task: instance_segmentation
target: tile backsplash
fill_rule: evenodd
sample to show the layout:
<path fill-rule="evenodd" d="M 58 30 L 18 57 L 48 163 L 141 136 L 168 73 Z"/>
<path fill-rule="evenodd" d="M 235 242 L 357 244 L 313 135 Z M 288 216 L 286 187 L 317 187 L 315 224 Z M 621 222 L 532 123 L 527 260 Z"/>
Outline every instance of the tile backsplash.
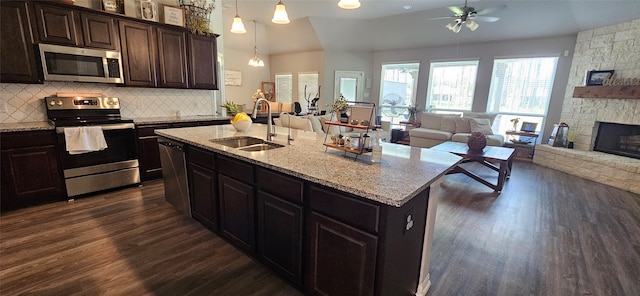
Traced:
<path fill-rule="evenodd" d="M 92 83 L 58 82 L 46 82 L 42 84 L 28 84 L 0 83 L 1 90 L 0 95 L 0 123 L 10 123 L 40 121 L 47 121 L 46 111 L 43 101 L 44 97 L 51 96 L 57 93 L 100 93 L 106 96 L 119 98 L 121 103 L 121 112 L 123 117 L 132 118 L 174 116 L 178 111 L 181 116 L 194 115 L 212 115 L 215 111 L 216 91 L 206 90 L 120 87 L 116 85 Z"/>

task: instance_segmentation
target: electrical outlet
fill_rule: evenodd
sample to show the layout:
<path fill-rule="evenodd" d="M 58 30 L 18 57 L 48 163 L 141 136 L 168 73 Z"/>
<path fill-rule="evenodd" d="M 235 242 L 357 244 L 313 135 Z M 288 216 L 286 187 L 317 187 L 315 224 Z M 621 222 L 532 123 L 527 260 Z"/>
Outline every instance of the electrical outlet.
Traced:
<path fill-rule="evenodd" d="M 144 109 L 144 104 L 142 100 L 138 99 L 136 101 L 136 108 L 139 109 Z"/>
<path fill-rule="evenodd" d="M 0 113 L 6 113 L 7 111 L 7 106 L 6 102 L 2 101 L 4 102 L 0 102 Z"/>

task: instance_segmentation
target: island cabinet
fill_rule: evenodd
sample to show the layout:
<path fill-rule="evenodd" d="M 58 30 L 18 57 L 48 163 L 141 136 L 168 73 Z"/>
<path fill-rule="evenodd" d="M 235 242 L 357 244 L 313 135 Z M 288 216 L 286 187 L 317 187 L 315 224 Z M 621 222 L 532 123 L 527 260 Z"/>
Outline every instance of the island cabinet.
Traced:
<path fill-rule="evenodd" d="M 56 151 L 56 138 L 55 131 L 42 131 L 12 132 L 0 134 L 0 143 L 2 143 L 0 163 L 1 167 L 1 178 L 2 182 L 0 207 L 3 211 L 53 201 L 61 200 L 65 195 L 62 172 Z"/>
<path fill-rule="evenodd" d="M 41 83 L 42 79 L 39 76 L 35 56 L 33 35 L 31 33 L 31 26 L 26 2 L 14 2 L 2 1 L 0 4 L 0 12 L 2 23 L 0 27 L 0 82 L 7 83 Z"/>
<path fill-rule="evenodd" d="M 215 168 L 215 161 L 214 154 L 205 150 L 189 146 L 186 152 L 187 162 L 187 171 L 189 182 L 190 199 L 192 216 L 206 227 L 217 232 L 219 229 L 218 216 L 218 177 L 216 171 L 212 168 Z"/>
<path fill-rule="evenodd" d="M 257 229 L 258 255 L 265 264 L 298 287 L 302 286 L 302 269 L 303 223 L 304 213 L 303 204 L 304 182 L 300 180 L 258 166 L 256 174 L 257 180 Z"/>
<path fill-rule="evenodd" d="M 218 172 L 218 178 L 220 210 L 220 231 L 223 237 L 230 241 L 236 246 L 250 255 L 254 256 L 256 251 L 255 214 L 255 197 L 254 182 L 255 178 L 254 167 L 250 164 L 228 157 L 219 155 L 216 159 L 216 165 Z"/>

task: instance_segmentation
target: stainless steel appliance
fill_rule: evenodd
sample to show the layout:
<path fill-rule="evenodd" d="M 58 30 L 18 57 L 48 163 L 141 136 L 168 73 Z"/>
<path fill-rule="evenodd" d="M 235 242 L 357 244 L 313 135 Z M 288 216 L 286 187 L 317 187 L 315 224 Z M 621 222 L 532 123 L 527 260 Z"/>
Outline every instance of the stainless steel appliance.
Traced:
<path fill-rule="evenodd" d="M 96 82 L 107 83 L 124 83 L 122 61 L 120 52 L 114 51 L 73 47 L 48 44 L 39 44 L 39 49 L 42 68 L 45 80 L 62 81 Z"/>
<path fill-rule="evenodd" d="M 179 211 L 191 218 L 191 210 L 189 198 L 189 193 L 186 168 L 186 164 L 184 152 L 184 144 L 164 138 L 159 137 L 158 140 L 165 192 L 165 199 Z"/>
<path fill-rule="evenodd" d="M 102 190 L 140 183 L 140 178 L 135 131 L 133 120 L 121 118 L 119 99 L 104 97 L 45 97 L 48 119 L 55 124 L 59 147 L 58 147 L 65 180 L 66 190 L 69 197 L 81 195 Z M 108 147 L 104 150 L 78 154 L 70 154 L 66 149 L 64 129 L 79 126 L 100 126 Z"/>

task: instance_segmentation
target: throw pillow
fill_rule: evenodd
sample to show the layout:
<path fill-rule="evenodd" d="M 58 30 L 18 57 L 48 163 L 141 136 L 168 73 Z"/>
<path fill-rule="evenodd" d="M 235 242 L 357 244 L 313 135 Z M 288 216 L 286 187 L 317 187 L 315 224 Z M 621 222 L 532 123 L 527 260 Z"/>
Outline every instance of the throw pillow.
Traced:
<path fill-rule="evenodd" d="M 486 135 L 493 135 L 492 129 L 491 126 L 490 119 L 486 118 L 470 118 L 470 126 L 471 132 L 476 132 L 478 131 L 483 133 Z"/>
<path fill-rule="evenodd" d="M 290 123 L 291 127 L 291 128 L 298 129 L 306 131 L 313 131 L 313 129 L 310 121 L 306 118 L 302 118 L 294 116 L 284 113 L 280 114 L 280 119 L 281 123 L 284 127 L 288 127 Z"/>
<path fill-rule="evenodd" d="M 455 133 L 470 133 L 471 131 L 470 122 L 470 118 L 466 118 L 462 117 L 463 118 L 456 118 L 455 125 L 456 125 L 455 129 Z"/>
<path fill-rule="evenodd" d="M 438 130 L 441 129 L 442 121 L 442 115 L 431 113 L 422 113 L 421 118 L 421 127 L 424 128 L 430 129 L 434 129 Z"/>
<path fill-rule="evenodd" d="M 443 116 L 442 119 L 441 124 L 441 128 L 440 126 L 439 130 L 448 132 L 453 133 L 456 131 L 456 119 L 459 117 L 453 116 Z"/>
<path fill-rule="evenodd" d="M 463 117 L 474 118 L 486 118 L 490 120 L 490 124 L 493 124 L 494 121 L 497 116 L 497 114 L 495 113 L 491 113 L 471 112 L 464 112 L 463 115 Z"/>

